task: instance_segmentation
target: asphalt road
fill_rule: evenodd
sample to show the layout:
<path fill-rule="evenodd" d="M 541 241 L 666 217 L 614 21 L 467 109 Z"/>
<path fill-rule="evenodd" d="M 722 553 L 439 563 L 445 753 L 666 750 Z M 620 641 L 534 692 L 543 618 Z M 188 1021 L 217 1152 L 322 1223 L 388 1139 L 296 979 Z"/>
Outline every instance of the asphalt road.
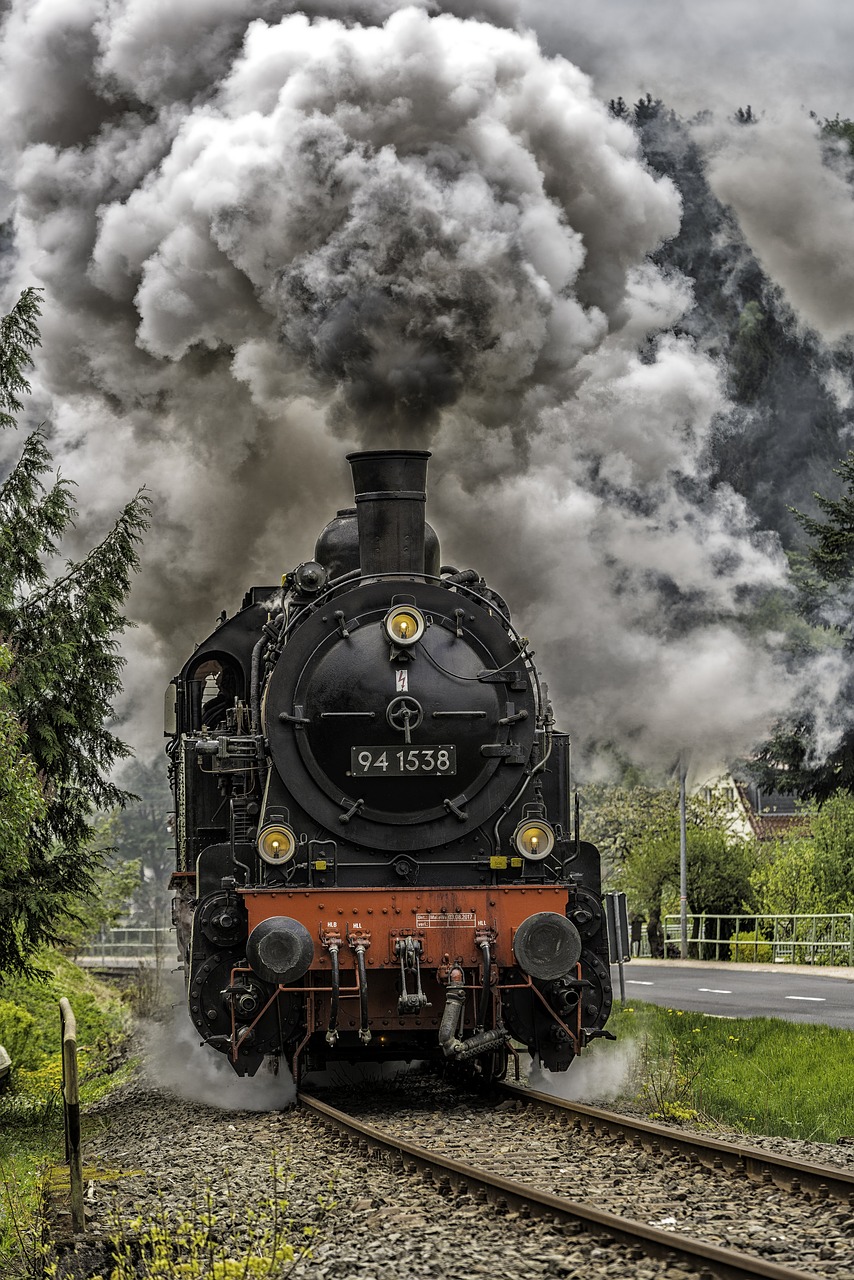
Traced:
<path fill-rule="evenodd" d="M 839 971 L 787 965 L 740 965 L 727 963 L 635 960 L 623 965 L 626 1001 L 640 1000 L 686 1011 L 733 1017 L 763 1016 L 854 1029 L 854 972 L 848 977 L 838 977 Z M 611 968 L 615 1002 L 620 999 L 619 968 L 614 964 Z"/>

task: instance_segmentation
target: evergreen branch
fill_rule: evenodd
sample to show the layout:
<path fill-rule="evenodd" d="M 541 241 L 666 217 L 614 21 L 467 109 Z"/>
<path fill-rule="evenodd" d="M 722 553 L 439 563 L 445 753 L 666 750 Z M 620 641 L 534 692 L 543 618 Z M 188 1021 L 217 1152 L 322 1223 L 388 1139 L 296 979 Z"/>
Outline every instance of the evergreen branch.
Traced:
<path fill-rule="evenodd" d="M 111 570 L 119 574 L 118 585 L 123 587 L 123 595 L 129 589 L 131 576 L 139 567 L 139 559 L 135 549 L 150 524 L 151 497 L 144 485 L 122 510 L 113 527 L 101 542 L 91 549 L 81 561 L 67 563 L 67 573 L 53 580 L 41 591 L 28 598 L 22 607 L 29 610 L 44 604 L 52 598 L 57 599 L 66 588 L 70 600 L 72 592 L 90 589 Z"/>
<path fill-rule="evenodd" d="M 41 314 L 40 290 L 34 287 L 27 287 L 22 293 L 16 303 L 8 314 L 0 318 L 0 427 L 15 426 L 14 414 L 19 413 L 23 406 L 20 397 L 31 389 L 23 371 L 33 365 L 31 352 L 41 344 L 37 321 Z"/>

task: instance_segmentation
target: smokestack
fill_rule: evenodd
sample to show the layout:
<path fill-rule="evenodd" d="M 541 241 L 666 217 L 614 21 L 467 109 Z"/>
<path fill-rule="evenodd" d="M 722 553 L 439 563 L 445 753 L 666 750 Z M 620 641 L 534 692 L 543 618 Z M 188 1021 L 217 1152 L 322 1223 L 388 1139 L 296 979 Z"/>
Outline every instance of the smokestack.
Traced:
<path fill-rule="evenodd" d="M 375 450 L 347 454 L 352 469 L 358 522 L 360 563 L 363 575 L 398 572 L 420 574 L 425 573 L 425 530 L 426 474 L 430 451 L 392 450 Z"/>

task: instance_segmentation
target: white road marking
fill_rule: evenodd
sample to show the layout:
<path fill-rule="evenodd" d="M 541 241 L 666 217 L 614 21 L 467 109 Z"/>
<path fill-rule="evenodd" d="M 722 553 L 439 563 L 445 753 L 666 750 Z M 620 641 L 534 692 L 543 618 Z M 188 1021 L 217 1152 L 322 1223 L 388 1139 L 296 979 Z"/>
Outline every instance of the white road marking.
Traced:
<path fill-rule="evenodd" d="M 627 985 L 654 985 L 653 981 L 634 980 L 628 979 L 626 981 Z"/>
<path fill-rule="evenodd" d="M 719 989 L 699 988 L 698 991 L 701 992 L 717 994 L 732 994 L 732 990 L 723 989 Z"/>
<path fill-rule="evenodd" d="M 817 997 L 790 996 L 784 996 L 785 999 L 812 1002 L 826 1002 L 826 998 Z"/>

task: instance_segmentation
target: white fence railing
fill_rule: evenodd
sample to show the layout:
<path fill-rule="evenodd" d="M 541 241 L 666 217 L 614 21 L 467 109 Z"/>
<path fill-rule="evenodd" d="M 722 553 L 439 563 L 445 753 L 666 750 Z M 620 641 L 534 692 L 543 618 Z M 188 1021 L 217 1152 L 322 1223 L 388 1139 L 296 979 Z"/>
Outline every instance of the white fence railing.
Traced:
<path fill-rule="evenodd" d="M 742 914 L 735 915 L 688 915 L 688 958 L 737 961 L 854 966 L 854 913 L 768 915 Z M 668 915 L 663 920 L 665 957 L 678 957 L 680 940 L 680 916 Z"/>
<path fill-rule="evenodd" d="M 854 913 L 773 915 L 741 915 L 688 914 L 688 958 L 699 959 L 854 966 Z M 176 958 L 176 934 L 171 927 L 118 927 L 103 931 L 76 957 L 90 964 L 171 964 Z M 680 916 L 668 915 L 662 919 L 665 958 L 679 958 Z M 646 929 L 631 951 L 642 958 L 651 954 Z"/>
<path fill-rule="evenodd" d="M 158 965 L 174 962 L 176 951 L 175 930 L 170 927 L 118 927 L 110 929 L 103 929 L 96 938 L 77 954 L 77 959 L 92 964 L 100 963 L 107 967 L 112 963 L 131 964 L 135 962 Z"/>

